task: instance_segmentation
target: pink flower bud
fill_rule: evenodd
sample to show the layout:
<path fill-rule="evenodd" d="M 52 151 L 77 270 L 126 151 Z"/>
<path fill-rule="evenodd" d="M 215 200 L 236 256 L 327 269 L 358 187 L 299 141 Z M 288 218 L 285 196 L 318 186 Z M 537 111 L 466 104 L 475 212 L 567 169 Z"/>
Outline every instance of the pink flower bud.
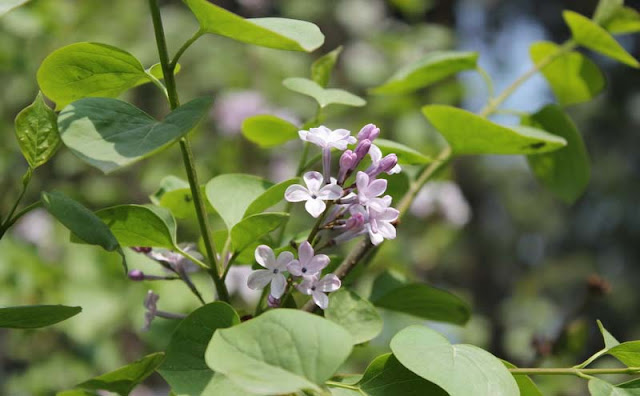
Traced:
<path fill-rule="evenodd" d="M 135 252 L 147 254 L 151 252 L 152 248 L 150 247 L 132 247 L 131 249 L 135 251 Z"/>
<path fill-rule="evenodd" d="M 139 270 L 130 270 L 128 274 L 129 279 L 133 281 L 143 281 L 145 278 L 145 276 L 143 272 Z"/>

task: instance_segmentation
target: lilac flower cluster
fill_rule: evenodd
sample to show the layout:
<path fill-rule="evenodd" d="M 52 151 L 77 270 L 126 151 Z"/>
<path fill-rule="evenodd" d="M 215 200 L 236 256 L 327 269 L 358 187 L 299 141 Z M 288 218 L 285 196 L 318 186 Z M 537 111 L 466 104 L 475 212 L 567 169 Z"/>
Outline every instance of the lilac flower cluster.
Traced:
<path fill-rule="evenodd" d="M 321 147 L 322 157 L 323 173 L 312 171 L 306 173 L 302 176 L 306 186 L 292 184 L 285 192 L 285 199 L 290 202 L 305 202 L 305 208 L 310 215 L 317 218 L 323 215 L 322 228 L 332 233 L 331 243 L 340 243 L 367 233 L 372 243 L 377 246 L 385 239 L 395 239 L 396 231 L 393 224 L 399 216 L 399 211 L 391 207 L 391 196 L 383 195 L 387 187 L 387 180 L 375 178 L 382 173 L 393 174 L 401 171 L 396 154 L 389 154 L 383 157 L 381 150 L 374 143 L 381 130 L 371 123 L 361 129 L 356 138 L 344 129 L 331 130 L 323 126 L 298 132 L 301 139 Z M 340 157 L 337 178 L 331 177 L 331 163 L 332 149 L 344 151 Z M 372 162 L 364 171 L 356 170 L 368 154 Z M 355 172 L 355 183 L 347 186 L 349 178 Z M 347 148 L 349 144 L 357 144 L 353 150 Z"/>

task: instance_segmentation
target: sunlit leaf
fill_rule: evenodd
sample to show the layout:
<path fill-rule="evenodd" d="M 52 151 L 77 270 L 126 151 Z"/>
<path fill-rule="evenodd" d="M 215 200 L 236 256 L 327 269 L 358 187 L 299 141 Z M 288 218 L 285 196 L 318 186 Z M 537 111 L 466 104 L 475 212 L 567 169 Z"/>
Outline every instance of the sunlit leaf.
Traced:
<path fill-rule="evenodd" d="M 382 319 L 375 307 L 369 302 L 348 289 L 342 289 L 329 295 L 329 305 L 323 314 L 326 318 L 340 325 L 349 331 L 353 337 L 355 343 L 362 343 L 370 340 L 374 338 L 382 331 L 383 325 Z"/>
<path fill-rule="evenodd" d="M 293 91 L 311 97 L 316 100 L 319 105 L 323 108 L 331 104 L 338 104 L 357 107 L 365 106 L 366 102 L 365 100 L 351 93 L 341 89 L 328 88 L 324 88 L 316 83 L 317 82 L 304 78 L 288 78 L 283 81 L 284 86 Z"/>
<path fill-rule="evenodd" d="M 629 367 L 640 367 L 640 341 L 628 341 L 615 346 L 609 349 L 607 353 L 615 357 L 624 364 Z"/>
<path fill-rule="evenodd" d="M 249 140 L 265 148 L 277 146 L 294 139 L 298 138 L 298 132 L 299 128 L 295 125 L 278 117 L 271 115 L 257 115 L 246 118 L 243 122 L 241 128 L 244 136 Z"/>
<path fill-rule="evenodd" d="M 245 213 L 251 204 L 274 184 L 255 176 L 243 174 L 224 174 L 211 179 L 206 185 L 205 189 L 207 198 L 213 207 L 223 219 L 228 229 L 232 229 L 232 227 L 245 217 Z"/>
<path fill-rule="evenodd" d="M 604 24 L 604 28 L 612 34 L 627 34 L 640 32 L 640 13 L 635 9 L 628 7 L 622 7 L 607 21 Z"/>
<path fill-rule="evenodd" d="M 45 163 L 53 156 L 60 145 L 60 138 L 57 125 L 57 116 L 47 105 L 44 100 L 41 93 L 39 93 L 33 103 L 21 111 L 17 116 L 15 120 L 15 131 L 18 142 L 22 152 L 30 167 L 35 168 Z"/>

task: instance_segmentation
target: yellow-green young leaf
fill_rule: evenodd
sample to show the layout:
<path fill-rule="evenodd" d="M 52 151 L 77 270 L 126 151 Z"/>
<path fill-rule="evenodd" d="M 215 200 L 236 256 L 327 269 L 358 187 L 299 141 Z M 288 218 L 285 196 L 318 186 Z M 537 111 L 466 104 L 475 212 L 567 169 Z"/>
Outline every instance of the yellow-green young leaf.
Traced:
<path fill-rule="evenodd" d="M 177 227 L 174 218 L 166 209 L 157 207 L 150 207 L 138 205 L 120 205 L 96 211 L 96 215 L 107 224 L 121 246 L 128 247 L 138 246 L 151 247 L 160 247 L 172 249 L 177 245 L 176 238 Z M 161 217 L 160 213 L 161 211 L 165 212 Z"/>
<path fill-rule="evenodd" d="M 432 84 L 457 73 L 466 70 L 471 70 L 476 68 L 478 54 L 474 52 L 434 51 L 422 58 L 400 69 L 383 84 L 370 91 L 375 94 L 400 94 L 409 93 Z"/>
<path fill-rule="evenodd" d="M 233 252 L 240 252 L 249 246 L 255 241 L 261 238 L 282 225 L 288 220 L 290 214 L 284 213 L 261 213 L 246 217 L 232 227 L 230 235 L 232 243 Z"/>
<path fill-rule="evenodd" d="M 572 51 L 557 58 L 542 69 L 542 73 L 549 83 L 553 92 L 559 103 L 565 106 L 584 102 L 589 100 L 596 96 L 605 86 L 605 79 L 603 74 L 596 64 L 586 57 L 576 51 Z M 552 54 L 558 52 L 559 46 L 551 42 L 536 42 L 530 48 L 530 56 L 533 62 L 537 63 Z"/>
<path fill-rule="evenodd" d="M 116 393 L 122 396 L 126 396 L 139 384 L 155 371 L 160 365 L 164 359 L 164 353 L 158 352 L 147 356 L 130 364 L 108 373 L 99 376 L 79 384 L 76 387 L 89 390 L 104 390 Z"/>
<path fill-rule="evenodd" d="M 539 389 L 530 377 L 525 375 L 513 375 L 514 378 L 517 384 L 520 391 L 520 396 L 543 396 Z M 516 368 L 516 366 L 502 359 L 502 363 L 508 368 Z"/>
<path fill-rule="evenodd" d="M 291 19 L 279 18 L 261 18 L 245 19 L 205 0 L 184 0 L 198 20 L 202 30 L 206 32 L 221 35 L 239 41 L 255 45 L 286 50 L 310 52 L 321 46 L 324 41 L 324 36 L 316 25 L 309 22 Z"/>
<path fill-rule="evenodd" d="M 596 320 L 597 324 L 600 331 L 602 335 L 605 346 L 606 349 L 610 349 L 620 344 L 620 343 L 609 331 L 605 328 L 600 320 Z"/>
<path fill-rule="evenodd" d="M 0 308 L 0 328 L 27 329 L 39 328 L 53 325 L 76 315 L 82 311 L 82 307 L 75 307 L 59 305 L 32 305 L 28 306 L 19 306 Z"/>
<path fill-rule="evenodd" d="M 403 366 L 425 379 L 439 386 L 452 396 L 519 396 L 520 392 L 516 381 L 501 361 L 488 352 L 472 345 L 462 344 L 453 345 L 442 335 L 424 326 L 415 325 L 406 328 L 397 333 L 392 339 L 390 345 L 393 354 Z"/>
<path fill-rule="evenodd" d="M 14 9 L 23 5 L 29 1 L 31 0 L 2 0 L 0 3 L 0 17 L 1 17 L 9 12 Z"/>
<path fill-rule="evenodd" d="M 322 87 L 326 87 L 330 80 L 331 74 L 336 63 L 338 57 L 342 51 L 343 47 L 339 46 L 337 48 L 314 61 L 311 67 L 311 76 L 312 80 Z"/>
<path fill-rule="evenodd" d="M 257 115 L 246 118 L 243 122 L 241 128 L 244 136 L 249 140 L 265 148 L 277 146 L 291 140 L 298 138 L 298 132 L 299 128 L 295 125 L 278 117 L 271 115 Z"/>
<path fill-rule="evenodd" d="M 53 156 L 60 145 L 60 138 L 57 125 L 57 116 L 47 105 L 44 100 L 41 93 L 39 93 L 33 103 L 21 111 L 17 116 L 15 120 L 15 131 L 18 142 L 22 152 L 30 167 L 33 169 L 45 163 Z"/>
<path fill-rule="evenodd" d="M 240 320 L 233 308 L 224 302 L 213 302 L 195 310 L 182 320 L 172 335 L 166 350 L 166 358 L 158 370 L 160 374 L 169 384 L 174 392 L 179 395 L 201 395 L 204 389 L 214 376 L 214 372 L 205 364 L 205 351 L 212 336 L 217 329 L 226 328 L 239 324 Z"/>
<path fill-rule="evenodd" d="M 392 153 L 396 154 L 399 164 L 416 165 L 423 165 L 432 162 L 432 159 L 413 149 L 397 142 L 379 138 L 374 141 L 374 144 L 379 147 L 383 155 L 386 155 Z"/>
<path fill-rule="evenodd" d="M 206 362 L 211 369 L 228 377 L 239 386 L 248 391 L 260 394 L 286 394 L 304 390 L 320 392 L 320 386 L 335 373 L 350 354 L 352 347 L 352 338 L 349 332 L 340 326 L 326 319 L 301 311 L 281 308 L 269 311 L 253 319 L 233 327 L 216 331 L 205 353 Z"/>
<path fill-rule="evenodd" d="M 561 137 L 567 141 L 567 146 L 555 151 L 547 153 L 530 155 L 527 158 L 529 165 L 540 182 L 565 202 L 572 203 L 580 197 L 588 185 L 590 178 L 590 160 L 581 135 L 572 121 L 558 105 L 548 105 L 523 121 L 524 124 L 541 128 L 548 132 Z"/>
<path fill-rule="evenodd" d="M 640 13 L 635 9 L 628 7 L 622 7 L 608 20 L 602 26 L 612 34 L 624 34 L 640 32 Z"/>
<path fill-rule="evenodd" d="M 108 98 L 85 98 L 74 102 L 63 109 L 58 118 L 58 126 L 63 143 L 79 158 L 107 174 L 146 158 L 167 147 L 192 130 L 207 113 L 212 102 L 212 98 L 198 98 L 179 107 L 167 115 L 163 121 L 159 121 L 131 104 L 120 100 Z"/>
<path fill-rule="evenodd" d="M 156 78 L 160 80 L 164 79 L 164 75 L 162 69 L 162 67 L 160 63 L 156 63 L 147 69 L 146 72 L 150 74 Z M 176 75 L 181 71 L 181 65 L 178 63 L 175 68 L 173 74 Z"/>
<path fill-rule="evenodd" d="M 608 354 L 612 355 L 628 367 L 640 367 L 640 341 L 628 341 L 615 346 L 608 350 Z"/>
<path fill-rule="evenodd" d="M 342 289 L 329 295 L 330 300 L 328 308 L 324 312 L 324 317 L 338 324 L 348 330 L 352 334 L 355 344 L 364 343 L 374 338 L 382 331 L 383 323 L 382 319 L 375 307 L 367 300 L 362 298 L 353 292 L 347 289 Z"/>
<path fill-rule="evenodd" d="M 82 42 L 69 45 L 56 50 L 45 58 L 37 72 L 37 81 L 43 93 L 56 103 L 56 109 L 60 110 L 75 100 L 88 97 L 116 97 L 127 90 L 134 87 L 151 81 L 140 61 L 131 54 L 119 48 L 100 43 Z"/>
<path fill-rule="evenodd" d="M 316 100 L 319 105 L 323 108 L 331 104 L 338 104 L 357 107 L 365 106 L 366 101 L 358 96 L 344 90 L 338 89 L 326 89 L 319 85 L 314 81 L 304 78 L 288 78 L 283 81 L 283 85 L 287 88 L 295 92 L 311 97 Z"/>
<path fill-rule="evenodd" d="M 572 33 L 574 40 L 585 47 L 617 60 L 632 67 L 636 68 L 640 68 L 640 63 L 631 55 L 603 28 L 584 16 L 572 11 L 564 11 L 563 16 Z"/>
<path fill-rule="evenodd" d="M 518 126 L 505 127 L 492 122 L 484 118 L 467 111 L 450 106 L 438 105 L 430 105 L 422 107 L 422 112 L 431 123 L 445 138 L 451 146 L 452 150 L 455 154 L 529 154 L 546 152 L 556 150 L 568 144 L 565 139 L 548 133 L 542 130 L 530 127 Z"/>
<path fill-rule="evenodd" d="M 280 202 L 284 199 L 284 193 L 289 186 L 300 182 L 300 178 L 293 178 L 272 186 L 254 200 L 247 209 L 244 214 L 245 217 L 255 214 L 263 212 L 263 211 L 272 207 Z"/>
<path fill-rule="evenodd" d="M 599 0 L 598 4 L 594 13 L 592 20 L 599 25 L 602 25 L 612 18 L 619 9 L 623 7 L 624 3 L 624 0 Z"/>

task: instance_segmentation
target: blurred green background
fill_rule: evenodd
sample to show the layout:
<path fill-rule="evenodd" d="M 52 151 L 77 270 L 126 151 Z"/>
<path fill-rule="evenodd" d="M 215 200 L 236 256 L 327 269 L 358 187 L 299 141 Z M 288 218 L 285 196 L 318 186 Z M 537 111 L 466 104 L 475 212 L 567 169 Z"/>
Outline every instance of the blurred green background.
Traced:
<path fill-rule="evenodd" d="M 535 182 L 523 158 L 508 156 L 469 157 L 457 160 L 441 179 L 420 194 L 396 241 L 386 244 L 357 287 L 365 295 L 377 275 L 386 270 L 451 290 L 473 305 L 473 319 L 464 327 L 432 323 L 454 341 L 473 343 L 521 366 L 572 366 L 602 347 L 594 320 L 600 319 L 619 340 L 640 339 L 638 280 L 640 276 L 640 152 L 640 72 L 593 54 L 589 54 L 605 71 L 609 86 L 594 101 L 568 109 L 585 140 L 592 160 L 592 180 L 584 196 L 573 207 L 564 204 Z M 396 140 L 433 156 L 444 143 L 419 112 L 420 105 L 435 103 L 458 105 L 477 112 L 488 96 L 478 73 L 465 73 L 409 96 L 367 96 L 367 89 L 379 84 L 401 66 L 435 49 L 479 50 L 481 65 L 490 72 L 499 91 L 529 68 L 528 46 L 539 39 L 561 41 L 570 36 L 560 14 L 566 8 L 591 16 L 597 0 L 324 0 L 215 0 L 217 4 L 243 16 L 281 16 L 314 21 L 326 35 L 325 45 L 313 55 L 253 47 L 209 34 L 203 37 L 182 57 L 177 83 L 182 100 L 209 94 L 216 99 L 209 119 L 192 136 L 201 182 L 224 172 L 247 172 L 277 181 L 293 177 L 301 146 L 298 142 L 263 151 L 243 137 L 238 129 L 244 117 L 268 111 L 301 124 L 315 113 L 313 101 L 285 89 L 280 82 L 287 77 L 306 77 L 312 60 L 342 44 L 344 48 L 330 86 L 345 88 L 368 99 L 366 108 L 337 107 L 328 111 L 326 126 L 356 131 L 370 121 L 382 128 L 382 137 Z M 160 294 L 160 309 L 187 313 L 198 305 L 183 284 L 133 283 L 124 278 L 117 258 L 96 248 L 69 244 L 67 231 L 43 212 L 33 211 L 0 241 L 0 305 L 55 303 L 83 306 L 82 314 L 51 328 L 34 331 L 0 331 L 0 395 L 48 395 L 165 347 L 175 323 L 158 318 L 149 332 L 142 332 L 144 294 L 151 288 Z M 59 47 L 79 41 L 102 42 L 121 47 L 138 57 L 147 67 L 158 61 L 146 0 L 35 0 L 0 19 L 0 211 L 5 213 L 16 198 L 26 166 L 14 137 L 13 119 L 37 94 L 36 70 L 46 55 Z M 63 147 L 52 161 L 37 170 L 24 202 L 36 201 L 40 190 L 60 189 L 94 210 L 121 203 L 147 203 L 165 175 L 185 176 L 177 146 L 109 177 L 81 162 Z M 169 48 L 172 53 L 197 30 L 196 20 L 179 0 L 161 1 Z M 348 371 L 361 370 L 372 357 L 387 350 L 390 337 L 405 325 L 422 322 L 412 317 L 386 312 L 384 333 L 366 346 L 358 347 Z M 554 99 L 543 77 L 535 76 L 506 102 L 505 107 L 532 112 Z M 129 92 L 125 98 L 158 118 L 169 110 L 157 88 L 149 84 Z M 537 378 L 544 395 L 586 395 L 586 382 L 571 377 Z M 243 285 L 247 275 L 240 270 L 228 280 L 239 304 L 246 307 L 254 297 Z M 135 395 L 167 394 L 166 384 L 155 374 Z M 196 241 L 198 227 L 188 218 L 180 223 L 180 241 Z M 159 272 L 152 261 L 130 251 L 130 267 Z M 620 37 L 621 43 L 637 58 L 640 46 L 638 37 Z M 196 282 L 211 296 L 209 283 L 196 275 Z M 518 122 L 514 117 L 496 116 L 499 122 Z M 626 1 L 636 9 L 640 1 Z"/>

